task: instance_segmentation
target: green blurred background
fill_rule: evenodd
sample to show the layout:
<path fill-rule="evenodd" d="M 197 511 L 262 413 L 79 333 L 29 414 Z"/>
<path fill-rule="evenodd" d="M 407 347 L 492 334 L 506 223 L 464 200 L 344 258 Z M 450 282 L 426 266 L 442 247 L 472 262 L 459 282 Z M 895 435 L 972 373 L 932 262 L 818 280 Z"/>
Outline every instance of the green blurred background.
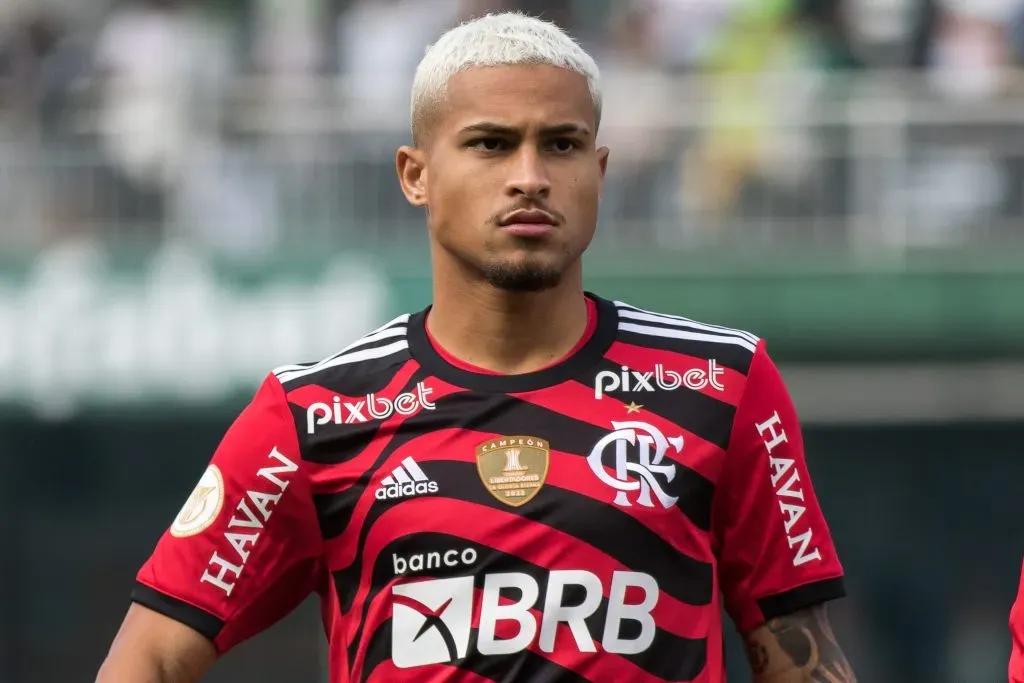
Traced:
<path fill-rule="evenodd" d="M 601 137 L 613 150 L 599 233 L 588 263 L 588 289 L 641 306 L 749 330 L 767 339 L 803 417 L 812 474 L 846 568 L 851 596 L 833 609 L 837 629 L 862 680 L 885 683 L 995 683 L 1006 680 L 1007 618 L 1024 552 L 1024 180 L 1023 1 L 968 3 L 951 0 L 547 0 L 276 0 L 101 2 L 0 2 L 0 557 L 0 682 L 91 681 L 126 607 L 133 575 L 181 504 L 230 421 L 273 366 L 327 355 L 379 324 L 429 301 L 429 268 L 422 216 L 404 204 L 393 173 L 393 149 L 406 141 L 407 88 L 422 48 L 455 21 L 492 9 L 517 7 L 560 20 L 592 51 L 602 67 L 607 101 Z M 209 681 L 323 682 L 324 642 L 313 603 L 217 664 Z M 748 681 L 734 637 L 729 640 L 730 680 Z"/>

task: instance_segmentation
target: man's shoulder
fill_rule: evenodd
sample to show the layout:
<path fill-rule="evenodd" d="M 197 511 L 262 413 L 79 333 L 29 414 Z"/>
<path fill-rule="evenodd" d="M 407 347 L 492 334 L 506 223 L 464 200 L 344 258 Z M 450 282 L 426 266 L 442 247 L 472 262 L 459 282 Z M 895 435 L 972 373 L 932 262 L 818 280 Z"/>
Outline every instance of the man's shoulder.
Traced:
<path fill-rule="evenodd" d="M 622 301 L 614 301 L 618 318 L 617 338 L 620 342 L 653 350 L 665 351 L 710 361 L 714 360 L 726 367 L 746 373 L 755 354 L 762 341 L 758 336 L 748 331 L 710 322 L 701 321 L 674 314 L 641 308 Z"/>
<path fill-rule="evenodd" d="M 279 366 L 273 369 L 272 373 L 288 393 L 307 385 L 317 385 L 342 392 L 347 384 L 359 385 L 373 378 L 392 375 L 400 369 L 410 357 L 408 338 L 410 314 L 402 314 L 389 322 L 367 333 L 336 352 L 320 360 Z"/>

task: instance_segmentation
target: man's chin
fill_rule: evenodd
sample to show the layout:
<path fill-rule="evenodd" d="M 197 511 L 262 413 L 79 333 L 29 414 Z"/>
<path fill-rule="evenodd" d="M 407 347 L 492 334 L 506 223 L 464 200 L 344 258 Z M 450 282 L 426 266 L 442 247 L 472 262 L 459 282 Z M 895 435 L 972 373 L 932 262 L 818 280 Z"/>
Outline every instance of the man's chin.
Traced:
<path fill-rule="evenodd" d="M 503 263 L 483 267 L 483 276 L 489 284 L 497 289 L 512 292 L 538 292 L 556 287 L 562 280 L 562 270 L 538 264 L 516 263 Z"/>

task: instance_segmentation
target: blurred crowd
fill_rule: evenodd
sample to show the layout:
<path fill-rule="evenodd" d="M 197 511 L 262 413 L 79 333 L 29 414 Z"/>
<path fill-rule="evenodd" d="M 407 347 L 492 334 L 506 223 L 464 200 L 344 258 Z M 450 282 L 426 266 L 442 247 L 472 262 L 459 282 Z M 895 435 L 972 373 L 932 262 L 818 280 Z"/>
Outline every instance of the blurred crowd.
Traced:
<path fill-rule="evenodd" d="M 260 259 L 289 243 L 330 238 L 374 246 L 419 227 L 419 216 L 403 205 L 393 176 L 391 151 L 406 140 L 408 90 L 414 68 L 426 45 L 458 21 L 489 11 L 517 9 L 554 19 L 573 33 L 600 60 L 608 96 L 603 140 L 616 151 L 603 208 L 610 240 L 641 233 L 666 246 L 726 238 L 737 216 L 746 219 L 737 235 L 749 240 L 751 222 L 769 239 L 850 240 L 851 219 L 871 210 L 899 217 L 875 222 L 900 228 L 900 239 L 943 243 L 1002 228 L 999 218 L 1019 217 L 1024 174 L 1011 143 L 1020 135 L 1013 121 L 988 114 L 986 131 L 961 130 L 978 105 L 997 104 L 1018 94 L 1015 68 L 1024 56 L 1024 0 L 95 0 L 0 0 L 0 207 L 6 219 L 0 232 L 0 252 L 24 253 L 70 237 L 98 236 L 125 247 L 178 239 L 235 257 Z M 953 112 L 917 130 L 909 113 Z M 909 82 L 882 77 L 896 70 L 917 73 Z M 878 116 L 892 124 L 876 134 L 870 127 Z M 828 104 L 860 102 L 832 112 Z"/>
<path fill-rule="evenodd" d="M 707 244 L 812 244 L 839 248 L 857 242 L 960 246 L 981 239 L 1019 238 L 1024 212 L 1024 118 L 1024 0 L 0 0 L 0 270 L 58 246 L 98 242 L 126 252 L 179 242 L 243 263 L 393 246 L 422 230 L 423 216 L 405 204 L 394 176 L 393 149 L 408 140 L 408 92 L 415 66 L 428 43 L 459 21 L 490 11 L 517 9 L 556 20 L 590 49 L 602 68 L 606 101 L 601 137 L 613 149 L 600 232 L 603 243 L 679 248 Z M 887 553 L 914 571 L 914 580 L 878 561 L 872 603 L 850 600 L 838 618 L 864 680 L 989 683 L 1004 679 L 1005 599 L 992 593 L 983 568 L 961 582 L 970 589 L 946 635 L 943 597 L 936 570 L 915 539 L 879 551 L 874 531 L 906 520 L 933 531 L 932 548 L 964 547 L 942 541 L 943 534 L 988 532 L 987 488 L 934 494 L 935 484 L 912 471 L 899 481 L 919 482 L 912 504 L 896 487 L 866 504 L 857 490 L 855 523 L 836 538 L 864 537 L 860 557 Z M 891 674 L 900 658 L 934 662 L 936 672 Z M 973 553 L 939 555 L 944 569 L 975 563 Z M 951 516 L 916 524 L 927 503 Z M 928 457 L 935 452 L 909 441 L 903 452 Z M 892 463 L 877 463 L 881 484 L 891 479 Z M 340 302 L 331 280 L 322 297 Z M 898 618 L 890 613 L 893 604 L 909 605 Z M 897 634 L 926 631 L 914 641 Z"/>

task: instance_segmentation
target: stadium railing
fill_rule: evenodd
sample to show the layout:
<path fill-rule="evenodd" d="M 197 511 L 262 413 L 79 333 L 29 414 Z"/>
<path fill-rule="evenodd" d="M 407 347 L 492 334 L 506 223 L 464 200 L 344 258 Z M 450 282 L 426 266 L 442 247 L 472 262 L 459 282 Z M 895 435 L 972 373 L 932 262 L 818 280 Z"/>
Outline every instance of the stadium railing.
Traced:
<path fill-rule="evenodd" d="M 0 352 L 0 402 L 52 396 L 52 385 L 124 403 L 141 396 L 187 403 L 220 401 L 282 358 L 323 357 L 381 318 L 424 304 L 430 291 L 422 214 L 406 206 L 395 181 L 393 149 L 407 140 L 405 102 L 368 104 L 347 95 L 344 82 L 291 79 L 282 91 L 260 80 L 240 79 L 222 101 L 187 118 L 186 128 L 129 126 L 108 110 L 76 101 L 45 121 L 8 116 L 0 138 L 0 203 L 6 216 L 0 235 L 0 328 L 10 331 Z M 1004 363 L 1021 361 L 1024 347 L 1024 250 L 1020 250 L 1024 209 L 1024 78 L 1012 73 L 999 97 L 954 102 L 923 75 L 884 72 L 841 75 L 810 71 L 727 79 L 607 78 L 602 139 L 613 148 L 600 229 L 588 267 L 588 287 L 637 304 L 752 330 L 771 341 L 774 355 L 787 363 L 1001 362 L 990 398 L 1012 391 Z M 55 365 L 46 351 L 75 337 L 78 351 Z M 315 314 L 326 306 L 345 307 L 350 313 L 332 321 Z M 96 349 L 109 349 L 109 364 L 91 365 Z M 156 352 L 143 330 L 164 330 Z M 251 333 L 260 325 L 288 331 L 272 335 Z M 177 367 L 196 367 L 195 377 L 174 372 Z M 922 380 L 899 374 L 898 387 Z"/>

